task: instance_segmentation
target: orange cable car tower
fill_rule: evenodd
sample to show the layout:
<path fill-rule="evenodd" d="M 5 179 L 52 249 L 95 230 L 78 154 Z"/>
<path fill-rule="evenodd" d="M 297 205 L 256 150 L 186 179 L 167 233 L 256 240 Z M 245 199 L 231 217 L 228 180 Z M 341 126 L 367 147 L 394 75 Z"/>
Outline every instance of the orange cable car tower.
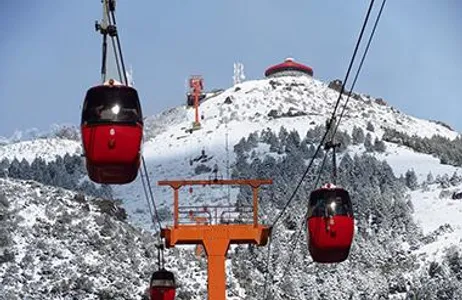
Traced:
<path fill-rule="evenodd" d="M 188 105 L 193 105 L 195 110 L 195 119 L 193 123 L 193 127 L 192 130 L 196 130 L 200 129 L 201 126 L 199 116 L 199 104 L 200 100 L 204 99 L 205 95 L 202 93 L 203 89 L 203 80 L 202 76 L 198 75 L 194 75 L 190 77 L 189 82 L 190 91 L 187 95 L 188 99 Z"/>
<path fill-rule="evenodd" d="M 160 235 L 165 239 L 166 247 L 170 248 L 180 244 L 202 245 L 206 252 L 208 263 L 208 300 L 226 300 L 226 278 L 225 267 L 226 255 L 230 244 L 254 244 L 258 246 L 263 246 L 267 244 L 271 228 L 258 223 L 258 190 L 261 185 L 273 183 L 271 179 L 246 179 L 227 180 L 215 178 L 211 180 L 185 180 L 159 181 L 158 186 L 170 186 L 174 193 L 174 223 L 172 227 L 163 228 Z M 192 186 L 195 185 L 244 185 L 252 187 L 253 205 L 247 206 L 240 206 L 238 211 L 235 206 L 179 206 L 179 189 L 184 186 Z M 189 216 L 192 214 L 206 216 L 210 222 L 198 224 L 191 222 Z M 232 214 L 241 216 L 239 223 L 233 223 Z"/>

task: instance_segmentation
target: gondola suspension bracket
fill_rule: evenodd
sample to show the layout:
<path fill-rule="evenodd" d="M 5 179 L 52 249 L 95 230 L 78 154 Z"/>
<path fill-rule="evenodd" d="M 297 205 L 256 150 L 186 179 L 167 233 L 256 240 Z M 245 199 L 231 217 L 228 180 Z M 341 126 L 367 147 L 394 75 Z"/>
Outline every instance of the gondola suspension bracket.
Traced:
<path fill-rule="evenodd" d="M 332 180 L 333 184 L 336 184 L 337 172 L 336 151 L 337 148 L 340 147 L 341 143 L 337 142 L 335 142 L 335 135 L 337 126 L 336 122 L 336 118 L 334 115 L 332 118 L 327 120 L 326 122 L 327 140 L 324 145 L 324 150 L 328 152 L 331 148 L 333 150 L 332 157 L 332 164 L 333 168 L 332 175 Z"/>

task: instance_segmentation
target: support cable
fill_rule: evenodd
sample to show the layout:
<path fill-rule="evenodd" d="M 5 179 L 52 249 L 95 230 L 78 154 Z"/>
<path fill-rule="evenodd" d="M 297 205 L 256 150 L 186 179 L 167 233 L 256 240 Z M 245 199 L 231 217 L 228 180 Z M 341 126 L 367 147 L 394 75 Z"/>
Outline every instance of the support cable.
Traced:
<path fill-rule="evenodd" d="M 366 57 L 368 53 L 370 46 L 376 31 L 377 26 L 382 14 L 384 6 L 385 6 L 387 0 L 383 0 L 377 17 L 366 47 L 364 52 L 356 74 L 349 92 L 345 103 L 340 114 L 339 119 L 334 131 L 334 135 L 336 133 L 341 120 L 345 112 L 346 108 L 351 96 L 363 65 Z"/>
<path fill-rule="evenodd" d="M 141 157 L 142 161 L 143 169 L 145 174 L 145 178 L 146 180 L 150 198 L 152 204 L 154 209 L 155 215 L 156 220 L 160 230 L 162 229 L 162 226 L 160 220 L 158 211 L 153 194 L 151 185 L 145 161 L 144 156 Z"/>
<path fill-rule="evenodd" d="M 298 244 L 299 237 L 302 230 L 305 226 L 308 216 L 308 211 L 307 211 L 304 216 L 300 225 L 299 229 L 294 237 L 295 237 L 295 242 L 293 237 L 291 238 L 292 246 L 289 252 L 290 254 L 288 263 L 284 272 L 282 278 L 285 278 L 289 270 L 292 263 L 292 260 L 294 256 L 296 248 Z M 319 172 L 314 185 L 313 184 L 313 189 L 315 189 L 319 184 L 325 165 L 326 161 L 327 161 L 328 153 L 325 153 L 323 160 L 321 164 Z"/>
<path fill-rule="evenodd" d="M 142 170 L 140 170 L 140 174 L 143 188 L 145 196 L 149 210 L 150 217 L 152 222 L 155 227 L 157 224 L 155 221 L 155 217 L 152 210 L 151 206 L 151 202 L 149 196 L 146 186 L 145 180 L 144 177 Z M 161 228 L 158 229 L 161 230 Z"/>
<path fill-rule="evenodd" d="M 115 36 L 120 56 L 120 61 L 122 69 L 123 77 L 125 81 L 125 85 L 129 86 L 128 85 L 128 79 L 124 61 L 122 54 L 122 51 L 120 39 L 118 34 Z M 115 15 L 115 11 L 114 13 L 115 7 L 115 2 L 114 5 L 114 9 L 113 9 L 111 10 L 110 8 L 110 12 L 112 19 L 114 27 L 115 26 L 117 26 Z M 115 0 L 110 0 L 108 1 L 112 2 Z"/>

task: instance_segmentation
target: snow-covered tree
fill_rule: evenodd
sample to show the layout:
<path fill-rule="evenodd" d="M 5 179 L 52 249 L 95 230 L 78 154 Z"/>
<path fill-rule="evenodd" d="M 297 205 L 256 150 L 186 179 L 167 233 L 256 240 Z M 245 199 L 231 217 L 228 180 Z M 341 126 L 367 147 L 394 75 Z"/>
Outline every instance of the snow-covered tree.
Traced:
<path fill-rule="evenodd" d="M 383 140 L 379 140 L 377 137 L 374 142 L 374 146 L 373 147 L 376 152 L 382 153 L 386 151 L 386 146 Z"/>
<path fill-rule="evenodd" d="M 356 125 L 353 129 L 352 134 L 352 141 L 354 145 L 356 145 L 363 144 L 364 142 L 365 137 L 364 132 L 361 127 L 356 127 Z"/>
<path fill-rule="evenodd" d="M 367 152 L 373 152 L 374 148 L 373 147 L 372 141 L 372 137 L 370 133 L 367 133 L 367 134 L 364 141 L 364 145 Z"/>
<path fill-rule="evenodd" d="M 375 129 L 372 123 L 370 121 L 367 123 L 366 130 L 373 132 L 375 131 Z"/>
<path fill-rule="evenodd" d="M 8 170 L 10 163 L 8 159 L 7 158 L 3 158 L 0 162 L 0 178 L 3 178 L 8 177 Z"/>
<path fill-rule="evenodd" d="M 12 178 L 15 178 L 20 179 L 21 177 L 21 173 L 20 164 L 19 160 L 15 157 L 10 164 L 8 170 L 8 176 Z"/>
<path fill-rule="evenodd" d="M 418 183 L 416 174 L 414 170 L 413 169 L 409 169 L 411 170 L 406 171 L 405 176 L 405 182 L 406 186 L 413 190 L 414 190 L 418 187 Z"/>

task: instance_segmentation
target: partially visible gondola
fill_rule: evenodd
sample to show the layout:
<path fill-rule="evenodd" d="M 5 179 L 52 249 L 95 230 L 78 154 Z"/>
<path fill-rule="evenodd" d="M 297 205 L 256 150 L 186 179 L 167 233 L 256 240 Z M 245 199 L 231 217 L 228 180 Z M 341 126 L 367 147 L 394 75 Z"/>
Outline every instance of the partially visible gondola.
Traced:
<path fill-rule="evenodd" d="M 150 300 L 174 300 L 176 293 L 176 284 L 174 274 L 163 268 L 154 272 L 152 275 L 150 283 Z"/>

